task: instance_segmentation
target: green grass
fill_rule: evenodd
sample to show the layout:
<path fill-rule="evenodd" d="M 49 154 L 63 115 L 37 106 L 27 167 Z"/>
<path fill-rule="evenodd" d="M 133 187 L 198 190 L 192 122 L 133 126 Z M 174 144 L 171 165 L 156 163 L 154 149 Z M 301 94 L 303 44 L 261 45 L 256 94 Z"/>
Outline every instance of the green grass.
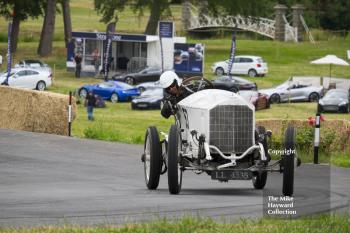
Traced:
<path fill-rule="evenodd" d="M 189 233 L 197 232 L 204 233 L 247 233 L 245 232 L 254 233 L 311 233 L 315 232 L 320 233 L 344 233 L 350 231 L 350 220 L 349 215 L 323 215 L 321 216 L 305 217 L 300 219 L 294 220 L 262 219 L 254 220 L 241 220 L 236 223 L 219 223 L 209 218 L 203 218 L 185 217 L 178 220 L 172 221 L 164 219 L 147 223 L 135 224 L 127 224 L 120 226 L 105 225 L 91 226 L 73 226 L 69 225 L 61 226 L 47 226 L 31 228 L 0 228 L 0 232 L 13 233 L 40 233 L 44 232 L 51 233 L 69 233 L 73 232 L 80 233 L 103 233 L 107 232 L 124 233 Z"/>

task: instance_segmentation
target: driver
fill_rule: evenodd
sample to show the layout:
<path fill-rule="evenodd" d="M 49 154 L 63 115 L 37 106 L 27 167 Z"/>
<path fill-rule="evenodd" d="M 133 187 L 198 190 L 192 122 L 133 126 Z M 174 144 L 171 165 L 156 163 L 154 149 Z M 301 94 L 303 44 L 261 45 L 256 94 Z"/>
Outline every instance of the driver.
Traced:
<path fill-rule="evenodd" d="M 192 92 L 182 86 L 181 85 L 182 81 L 175 72 L 171 71 L 165 71 L 160 77 L 159 81 L 160 85 L 164 90 L 165 91 L 164 98 L 164 104 L 162 109 L 161 110 L 161 115 L 166 118 L 169 118 L 171 115 L 176 114 L 177 108 L 176 106 L 178 102 L 190 95 Z"/>

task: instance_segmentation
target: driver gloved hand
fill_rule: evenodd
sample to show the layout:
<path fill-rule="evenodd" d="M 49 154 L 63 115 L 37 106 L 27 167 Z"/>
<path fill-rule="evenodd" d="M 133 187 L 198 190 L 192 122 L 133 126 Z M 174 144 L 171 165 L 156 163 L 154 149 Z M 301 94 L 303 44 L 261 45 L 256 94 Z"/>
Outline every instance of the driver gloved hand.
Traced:
<path fill-rule="evenodd" d="M 164 104 L 162 109 L 161 110 L 161 114 L 164 118 L 168 119 L 172 114 L 172 108 L 168 101 L 164 101 Z"/>

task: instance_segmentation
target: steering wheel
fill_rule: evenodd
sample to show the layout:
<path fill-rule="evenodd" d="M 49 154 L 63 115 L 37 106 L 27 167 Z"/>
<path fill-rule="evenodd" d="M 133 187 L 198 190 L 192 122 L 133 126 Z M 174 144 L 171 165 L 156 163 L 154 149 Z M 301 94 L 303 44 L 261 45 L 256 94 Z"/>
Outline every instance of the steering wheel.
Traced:
<path fill-rule="evenodd" d="M 203 77 L 199 76 L 194 76 L 184 80 L 181 85 L 182 86 L 188 90 L 189 90 L 192 92 L 197 92 L 204 89 L 209 89 L 213 88 L 213 86 L 212 82 L 208 80 Z"/>

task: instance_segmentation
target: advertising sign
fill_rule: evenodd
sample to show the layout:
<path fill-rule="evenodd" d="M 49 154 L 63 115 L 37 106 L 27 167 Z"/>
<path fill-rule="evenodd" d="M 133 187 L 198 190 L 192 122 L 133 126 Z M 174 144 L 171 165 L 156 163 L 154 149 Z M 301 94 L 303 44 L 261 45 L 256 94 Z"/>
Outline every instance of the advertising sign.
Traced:
<path fill-rule="evenodd" d="M 173 31 L 174 27 L 173 26 L 173 22 L 167 21 L 159 21 L 159 36 L 163 38 L 172 38 L 173 36 Z"/>
<path fill-rule="evenodd" d="M 174 68 L 175 72 L 188 73 L 203 73 L 204 61 L 204 45 L 202 44 L 193 44 L 179 43 L 175 43 L 174 46 Z"/>

